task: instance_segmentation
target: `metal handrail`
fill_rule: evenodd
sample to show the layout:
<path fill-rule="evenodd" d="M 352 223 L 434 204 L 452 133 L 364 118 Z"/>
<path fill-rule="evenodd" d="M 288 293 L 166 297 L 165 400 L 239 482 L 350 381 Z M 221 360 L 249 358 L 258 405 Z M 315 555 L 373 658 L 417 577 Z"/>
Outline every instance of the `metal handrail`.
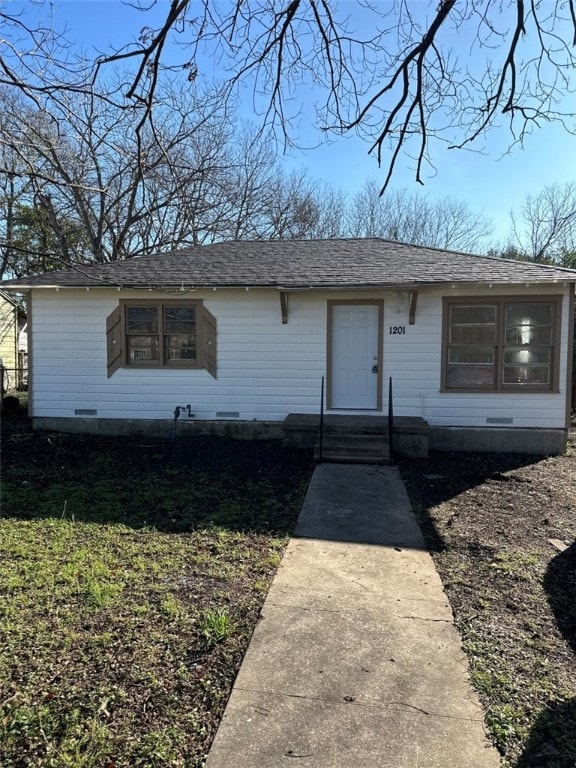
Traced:
<path fill-rule="evenodd" d="M 393 404 L 393 396 L 392 377 L 389 377 L 389 384 L 388 407 L 388 427 L 389 449 L 389 461 L 390 465 L 394 465 L 394 427 Z"/>
<path fill-rule="evenodd" d="M 323 443 L 324 421 L 324 390 L 325 378 L 326 377 L 322 376 L 321 383 L 321 392 L 320 415 L 320 423 L 319 446 L 319 453 L 318 462 L 322 464 L 323 454 Z"/>

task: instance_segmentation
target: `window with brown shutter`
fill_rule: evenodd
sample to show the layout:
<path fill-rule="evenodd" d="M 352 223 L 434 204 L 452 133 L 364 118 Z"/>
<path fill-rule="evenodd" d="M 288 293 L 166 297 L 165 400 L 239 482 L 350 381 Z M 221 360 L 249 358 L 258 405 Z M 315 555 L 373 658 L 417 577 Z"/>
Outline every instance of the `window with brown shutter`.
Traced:
<path fill-rule="evenodd" d="M 107 319 L 108 377 L 120 367 L 157 368 L 204 368 L 216 379 L 216 319 L 203 305 L 201 301 L 181 301 L 125 300 L 116 308 Z"/>

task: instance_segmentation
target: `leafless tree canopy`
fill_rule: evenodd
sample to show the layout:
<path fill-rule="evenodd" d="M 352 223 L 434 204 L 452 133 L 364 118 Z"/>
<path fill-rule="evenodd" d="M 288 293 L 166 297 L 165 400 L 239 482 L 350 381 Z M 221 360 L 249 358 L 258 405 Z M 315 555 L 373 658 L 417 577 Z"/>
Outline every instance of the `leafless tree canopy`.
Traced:
<path fill-rule="evenodd" d="M 576 252 L 576 182 L 547 185 L 536 194 L 527 196 L 518 213 L 512 212 L 512 225 L 513 236 L 510 250 L 522 258 L 539 263 L 566 263 L 566 266 L 576 266 L 574 259 Z"/>
<path fill-rule="evenodd" d="M 381 196 L 376 179 L 369 179 L 361 191 L 353 197 L 349 210 L 349 232 L 355 237 L 380 237 L 439 248 L 469 252 L 482 252 L 487 237 L 492 233 L 492 223 L 470 209 L 466 203 L 449 197 L 432 201 L 424 194 L 403 189 L 393 191 L 388 190 Z"/>
<path fill-rule="evenodd" d="M 511 131 L 511 144 L 521 142 L 532 129 L 555 119 L 574 131 L 574 110 L 570 102 L 574 86 L 576 26 L 576 0 L 440 0 L 433 2 L 402 0 L 386 3 L 370 0 L 337 3 L 326 0 L 241 0 L 225 3 L 172 0 L 168 6 L 157 6 L 155 0 L 134 0 L 142 15 L 141 30 L 134 43 L 127 32 L 127 46 L 92 61 L 79 61 L 63 36 L 12 13 L 9 5 L 3 5 L 0 17 L 4 32 L 0 69 L 0 83 L 20 89 L 31 99 L 66 88 L 73 91 L 85 90 L 106 79 L 109 69 L 120 65 L 127 69 L 122 89 L 105 93 L 109 101 L 138 110 L 138 132 L 153 120 L 156 93 L 165 70 L 179 71 L 191 82 L 212 78 L 215 62 L 231 98 L 239 85 L 253 93 L 255 106 L 261 110 L 262 128 L 271 128 L 287 142 L 298 141 L 296 116 L 303 105 L 302 95 L 314 85 L 319 95 L 317 122 L 325 131 L 343 132 L 356 130 L 369 140 L 371 149 L 385 169 L 383 188 L 387 186 L 401 153 L 413 158 L 416 179 L 422 181 L 424 163 L 433 161 L 433 143 L 439 139 L 456 148 L 480 146 L 488 129 L 505 125 Z M 148 20 L 152 7 L 165 8 L 164 22 L 152 28 Z M 169 42 L 180 46 L 180 61 L 165 58 Z M 357 29 L 371 29 L 370 36 L 361 36 Z"/>
<path fill-rule="evenodd" d="M 304 170 L 288 173 L 279 166 L 271 144 L 257 137 L 251 127 L 238 125 L 218 91 L 206 93 L 157 90 L 154 122 L 136 133 L 134 127 L 140 116 L 131 110 L 122 110 L 87 93 L 69 91 L 41 95 L 42 108 L 32 106 L 17 93 L 0 88 L 0 276 L 28 274 L 57 267 L 123 259 L 226 239 L 256 239 L 332 237 L 342 234 L 345 201 L 342 194 L 308 178 Z"/>

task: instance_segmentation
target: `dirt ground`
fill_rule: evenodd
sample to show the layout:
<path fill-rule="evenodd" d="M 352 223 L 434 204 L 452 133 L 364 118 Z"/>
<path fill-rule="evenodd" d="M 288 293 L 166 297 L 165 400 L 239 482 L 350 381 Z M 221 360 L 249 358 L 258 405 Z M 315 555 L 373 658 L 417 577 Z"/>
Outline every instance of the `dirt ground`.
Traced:
<path fill-rule="evenodd" d="M 518 768 L 576 768 L 576 475 L 576 429 L 572 430 L 566 455 L 551 458 L 529 455 L 435 453 L 427 460 L 402 461 L 399 469 L 448 595 L 470 664 L 471 678 L 485 707 L 487 729 L 502 755 L 503 765 Z M 248 490 L 264 481 L 264 488 L 277 489 L 285 482 L 288 469 L 283 451 L 269 446 L 263 453 L 256 443 L 233 442 L 223 451 L 208 439 L 158 449 L 156 441 L 136 438 L 132 451 L 126 451 L 126 438 L 116 462 L 120 477 L 151 467 L 163 477 L 167 473 L 173 489 L 187 471 L 209 471 L 229 480 L 224 501 L 233 503 L 240 477 L 249 479 Z M 26 420 L 4 420 L 4 479 L 14 480 L 20 494 L 36 482 L 41 488 L 56 481 L 70 483 L 88 455 L 77 449 L 82 440 L 55 437 L 51 440 L 30 438 Z M 244 510 L 241 528 L 265 529 L 284 536 L 288 533 L 285 504 L 268 505 L 264 522 L 252 513 L 253 503 Z M 188 531 L 204 523 L 204 514 L 186 512 L 186 503 L 177 514 L 169 514 L 171 533 Z M 207 486 L 209 523 L 223 524 L 214 511 L 222 501 L 212 497 L 214 486 Z M 114 438 L 89 440 L 91 450 L 114 454 Z M 138 529 L 144 522 L 165 530 L 166 514 L 141 522 L 136 513 L 128 523 Z M 294 464 L 294 485 L 307 465 L 310 459 Z M 113 519 L 107 510 L 107 522 L 125 522 L 126 509 Z M 226 508 L 228 517 L 232 511 L 237 519 L 240 510 Z"/>
<path fill-rule="evenodd" d="M 401 466 L 402 476 L 450 600 L 470 661 L 472 679 L 486 708 L 486 724 L 507 765 L 523 768 L 576 768 L 576 512 L 576 434 L 573 429 L 565 456 L 549 457 L 518 455 L 436 453 L 425 461 L 404 461 Z"/>

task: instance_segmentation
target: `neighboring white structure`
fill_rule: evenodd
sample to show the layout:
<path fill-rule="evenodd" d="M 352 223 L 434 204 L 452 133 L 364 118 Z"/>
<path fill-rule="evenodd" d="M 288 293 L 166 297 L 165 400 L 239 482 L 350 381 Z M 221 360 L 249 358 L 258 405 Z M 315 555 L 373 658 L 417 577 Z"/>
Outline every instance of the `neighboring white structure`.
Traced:
<path fill-rule="evenodd" d="M 482 434 L 501 435 L 503 448 L 532 450 L 535 436 L 547 450 L 562 450 L 570 414 L 571 367 L 576 271 L 448 252 L 378 240 L 339 240 L 224 243 L 157 257 L 149 257 L 15 281 L 4 287 L 28 291 L 32 382 L 29 408 L 37 427 L 106 430 L 140 428 L 151 420 L 163 424 L 172 419 L 175 407 L 190 404 L 194 421 L 281 422 L 289 413 L 318 414 L 322 376 L 327 377 L 325 408 L 328 413 L 386 414 L 388 380 L 392 377 L 395 415 L 423 417 L 433 429 L 433 445 L 451 447 L 450 430 L 467 431 L 471 447 L 483 447 Z"/>

